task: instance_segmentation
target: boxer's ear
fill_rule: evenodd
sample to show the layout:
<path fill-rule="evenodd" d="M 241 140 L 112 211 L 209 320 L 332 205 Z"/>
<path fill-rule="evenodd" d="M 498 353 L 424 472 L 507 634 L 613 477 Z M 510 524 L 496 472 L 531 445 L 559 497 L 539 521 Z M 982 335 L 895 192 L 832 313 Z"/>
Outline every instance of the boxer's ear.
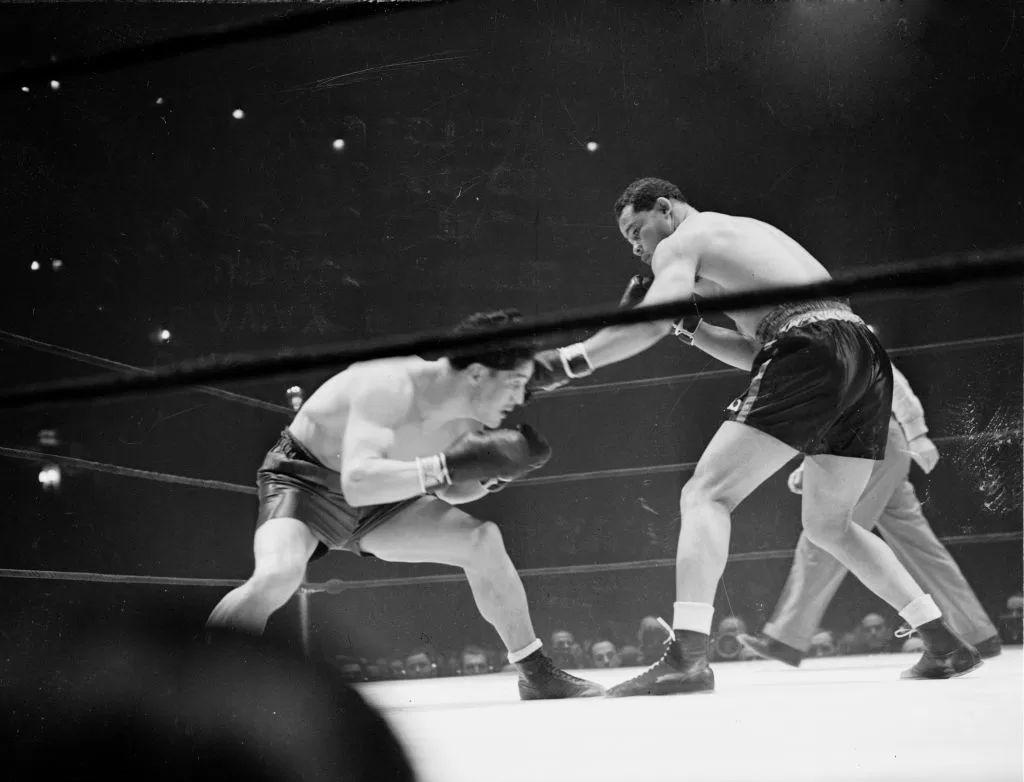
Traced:
<path fill-rule="evenodd" d="M 472 384 L 476 385 L 478 384 L 488 377 L 489 369 L 479 362 L 472 362 L 464 371 Z"/>

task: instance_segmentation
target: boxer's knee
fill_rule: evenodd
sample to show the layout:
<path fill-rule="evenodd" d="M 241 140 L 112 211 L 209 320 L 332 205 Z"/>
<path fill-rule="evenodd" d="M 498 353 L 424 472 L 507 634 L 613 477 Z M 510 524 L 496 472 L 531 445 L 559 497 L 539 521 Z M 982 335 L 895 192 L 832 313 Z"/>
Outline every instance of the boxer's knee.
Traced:
<path fill-rule="evenodd" d="M 701 481 L 690 480 L 680 494 L 680 510 L 681 522 L 679 544 L 677 548 L 677 562 L 688 568 L 693 562 L 712 563 L 724 562 L 728 549 L 731 523 L 730 514 L 733 507 L 726 498 Z"/>
<path fill-rule="evenodd" d="M 684 527 L 720 527 L 723 523 L 727 526 L 731 513 L 735 506 L 728 496 L 713 484 L 695 477 L 685 484 L 680 495 L 680 508 L 681 522 Z"/>
<path fill-rule="evenodd" d="M 849 535 L 853 522 L 849 510 L 831 509 L 816 512 L 812 510 L 802 515 L 802 526 L 808 540 L 816 546 L 827 551 L 831 551 Z"/>
<path fill-rule="evenodd" d="M 267 556 L 258 562 L 253 574 L 249 581 L 250 588 L 256 593 L 272 602 L 282 602 L 287 600 L 298 588 L 301 584 L 304 576 L 306 563 L 290 557 Z"/>
<path fill-rule="evenodd" d="M 509 560 L 500 529 L 496 523 L 486 521 L 481 522 L 468 532 L 466 537 L 463 567 L 467 569 L 487 570 L 502 566 Z"/>
<path fill-rule="evenodd" d="M 304 526 L 300 529 L 294 525 L 287 526 L 282 524 L 258 529 L 255 548 L 255 566 L 253 574 L 249 581 L 250 589 L 274 602 L 280 602 L 290 597 L 302 583 L 311 550 L 310 536 Z"/>
<path fill-rule="evenodd" d="M 725 478 L 709 471 L 698 471 L 685 483 L 680 496 L 680 509 L 684 516 L 689 509 L 692 516 L 694 510 L 704 507 L 712 507 L 730 514 L 738 504 L 738 500 L 730 492 L 729 483 Z"/>

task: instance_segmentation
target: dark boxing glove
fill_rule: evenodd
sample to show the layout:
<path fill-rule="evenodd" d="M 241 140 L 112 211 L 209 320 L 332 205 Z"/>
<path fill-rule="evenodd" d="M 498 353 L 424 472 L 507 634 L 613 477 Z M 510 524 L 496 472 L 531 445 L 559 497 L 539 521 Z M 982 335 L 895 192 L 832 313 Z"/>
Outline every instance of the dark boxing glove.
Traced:
<path fill-rule="evenodd" d="M 522 434 L 526 441 L 528 450 L 532 458 L 529 467 L 517 477 L 521 477 L 543 466 L 549 461 L 552 453 L 549 443 L 534 428 L 527 424 L 523 424 L 516 428 Z M 491 493 L 500 491 L 515 478 L 509 477 L 496 477 L 488 481 L 484 481 L 485 488 Z"/>
<path fill-rule="evenodd" d="M 632 277 L 620 299 L 619 308 L 631 308 L 640 304 L 643 300 L 648 290 L 653 282 L 653 278 L 645 275 L 637 274 Z"/>
<path fill-rule="evenodd" d="M 552 391 L 567 384 L 573 379 L 588 376 L 594 371 L 582 342 L 574 344 L 565 347 L 542 351 L 534 355 L 534 371 L 526 389 L 526 398 L 530 399 L 538 391 Z"/>
<path fill-rule="evenodd" d="M 495 479 L 511 481 L 541 467 L 550 459 L 551 449 L 545 440 L 531 427 L 524 425 L 519 428 L 467 433 L 454 442 L 448 449 L 438 456 L 418 460 L 424 492 L 440 486 L 467 481 L 477 481 L 485 484 Z"/>

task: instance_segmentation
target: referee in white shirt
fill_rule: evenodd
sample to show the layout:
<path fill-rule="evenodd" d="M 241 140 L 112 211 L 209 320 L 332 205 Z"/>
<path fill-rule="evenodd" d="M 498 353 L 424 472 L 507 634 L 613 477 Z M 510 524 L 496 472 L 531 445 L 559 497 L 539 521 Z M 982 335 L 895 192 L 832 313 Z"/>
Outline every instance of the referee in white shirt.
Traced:
<path fill-rule="evenodd" d="M 950 627 L 985 658 L 997 656 L 1002 651 L 999 635 L 952 556 L 931 530 L 908 476 L 912 458 L 926 474 L 932 471 L 940 456 L 929 437 L 923 409 L 905 377 L 893 366 L 892 411 L 884 460 L 876 463 L 866 487 L 853 512 L 853 521 L 868 530 L 878 526 L 882 536 L 925 593 L 932 596 Z M 808 650 L 821 619 L 848 570 L 801 533 L 791 570 L 773 617 L 758 636 L 740 634 L 739 641 L 759 656 L 797 666 Z M 802 491 L 802 464 L 790 475 L 789 488 L 798 495 Z"/>

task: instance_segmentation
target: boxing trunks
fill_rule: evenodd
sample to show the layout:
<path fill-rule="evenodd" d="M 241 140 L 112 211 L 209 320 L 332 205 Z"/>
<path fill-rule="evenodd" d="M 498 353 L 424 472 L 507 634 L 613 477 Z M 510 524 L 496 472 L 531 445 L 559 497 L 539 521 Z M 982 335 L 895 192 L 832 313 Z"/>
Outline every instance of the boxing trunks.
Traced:
<path fill-rule="evenodd" d="M 761 430 L 807 455 L 823 454 L 881 460 L 885 454 L 893 391 L 892 365 L 881 343 L 845 301 L 831 299 L 783 305 L 764 316 L 755 334 L 762 347 L 754 358 L 748 390 L 727 408 L 727 419 Z"/>
<path fill-rule="evenodd" d="M 420 496 L 393 503 L 355 508 L 348 504 L 341 492 L 340 474 L 324 465 L 285 428 L 276 444 L 269 450 L 257 475 L 259 506 L 257 528 L 270 519 L 286 517 L 296 519 L 306 524 L 320 543 L 311 559 L 321 558 L 329 549 L 347 550 L 362 556 L 368 556 L 359 548 L 359 540 L 366 534 L 416 502 L 429 501 Z"/>

